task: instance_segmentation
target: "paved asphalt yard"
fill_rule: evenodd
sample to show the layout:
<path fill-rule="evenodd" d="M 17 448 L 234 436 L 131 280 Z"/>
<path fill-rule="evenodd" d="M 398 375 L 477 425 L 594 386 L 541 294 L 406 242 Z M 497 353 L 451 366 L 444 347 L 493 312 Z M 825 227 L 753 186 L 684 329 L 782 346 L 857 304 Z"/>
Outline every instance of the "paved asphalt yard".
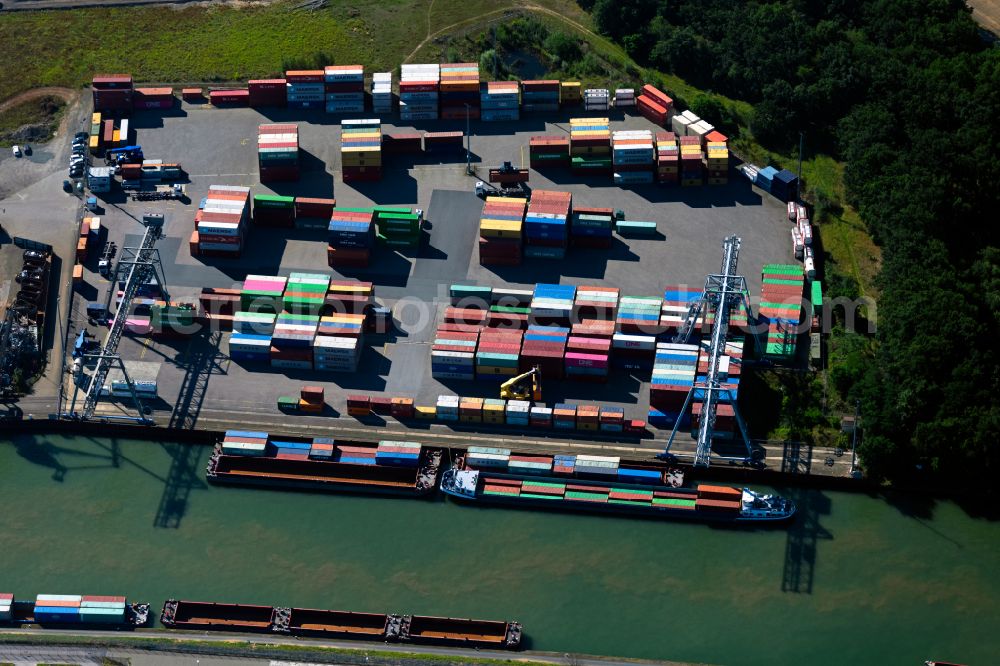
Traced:
<path fill-rule="evenodd" d="M 629 219 L 657 221 L 659 239 L 616 239 L 609 250 L 571 248 L 563 262 L 526 259 L 520 267 L 480 267 L 476 242 L 481 203 L 472 190 L 477 177 L 466 175 L 465 152 L 443 155 L 384 155 L 384 178 L 376 183 L 344 184 L 340 178 L 340 120 L 315 111 L 219 109 L 203 104 L 180 103 L 171 112 L 138 111 L 130 121 L 146 157 L 181 163 L 189 177 L 187 201 L 129 203 L 119 189 L 102 199 L 103 242 L 138 243 L 143 230 L 138 220 L 145 211 L 164 213 L 166 237 L 158 244 L 172 301 L 194 301 L 203 287 L 238 287 L 247 273 L 287 275 L 290 271 L 326 272 L 326 231 L 251 229 L 242 259 L 192 258 L 187 245 L 198 203 L 213 184 L 250 186 L 253 192 L 336 198 L 339 206 L 408 205 L 424 208 L 428 224 L 420 251 L 408 254 L 378 247 L 370 267 L 333 276 L 374 281 L 377 301 L 395 308 L 399 330 L 384 336 L 368 336 L 360 370 L 353 374 L 326 374 L 241 366 L 228 360 L 226 335 L 162 341 L 125 337 L 120 348 L 125 360 L 160 363 L 158 374 L 160 400 L 152 406 L 156 421 L 193 428 L 211 413 L 214 425 L 243 415 L 286 420 L 274 407 L 278 395 L 294 395 L 303 384 L 325 385 L 330 416 L 343 415 L 347 393 L 413 396 L 418 404 L 433 404 L 440 393 L 496 397 L 495 382 L 440 382 L 430 377 L 429 344 L 447 301 L 447 285 L 458 282 L 529 288 L 536 281 L 619 286 L 623 295 L 661 295 L 665 284 L 703 285 L 705 274 L 719 270 L 722 238 L 735 233 L 743 238 L 740 266 L 756 295 L 763 263 L 792 261 L 783 206 L 733 172 L 729 185 L 674 189 L 653 185 L 619 189 L 608 177 L 581 179 L 567 171 L 531 172 L 530 188 L 571 191 L 575 205 L 621 208 Z M 506 159 L 526 166 L 528 137 L 538 134 L 566 134 L 571 113 L 507 123 L 472 123 L 472 160 L 480 173 Z M 256 126 L 266 122 L 298 122 L 303 173 L 300 182 L 261 186 L 256 173 Z M 616 373 L 607 384 L 545 382 L 545 402 L 583 401 L 624 406 L 630 418 L 643 418 L 648 405 L 648 382 Z M 77 200 L 58 191 L 61 180 L 54 177 L 15 194 L 21 211 L 42 210 L 72 236 L 71 203 Z M 83 311 L 88 300 L 103 300 L 109 284 L 97 275 L 95 251 L 73 299 L 70 327 L 87 325 Z M 645 118 L 613 114 L 612 129 L 654 128 Z M 464 121 L 440 121 L 418 124 L 416 130 L 463 130 Z M 121 407 L 108 402 L 101 413 L 121 414 Z M 386 123 L 384 133 L 405 128 Z M 68 205 L 55 207 L 51 202 L 64 199 Z"/>

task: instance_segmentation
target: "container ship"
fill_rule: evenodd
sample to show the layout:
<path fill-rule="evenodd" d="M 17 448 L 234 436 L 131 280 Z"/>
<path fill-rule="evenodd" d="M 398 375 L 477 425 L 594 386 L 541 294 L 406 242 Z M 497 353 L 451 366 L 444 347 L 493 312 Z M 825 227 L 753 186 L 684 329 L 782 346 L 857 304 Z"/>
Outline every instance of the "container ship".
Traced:
<path fill-rule="evenodd" d="M 520 623 L 413 615 L 386 614 L 188 601 L 171 599 L 165 602 L 161 616 L 161 623 L 168 628 L 183 629 L 278 633 L 299 636 L 342 638 L 360 640 L 403 642 L 464 647 L 486 647 L 500 649 L 519 649 L 523 630 Z"/>
<path fill-rule="evenodd" d="M 796 508 L 790 500 L 778 496 L 760 494 L 749 489 L 701 484 L 693 488 L 682 487 L 683 475 L 679 471 L 632 463 L 623 464 L 619 458 L 608 456 L 570 455 L 542 456 L 513 454 L 507 450 L 472 446 L 465 455 L 458 458 L 453 467 L 443 473 L 441 483 L 442 492 L 459 499 L 525 507 L 641 515 L 661 518 L 740 523 L 789 520 L 794 514 Z"/>
<path fill-rule="evenodd" d="M 222 442 L 217 444 L 207 464 L 206 475 L 208 482 L 293 489 L 367 493 L 412 496 L 428 495 L 436 490 L 443 455 L 441 450 L 422 446 L 416 443 L 385 440 L 377 443 L 324 438 L 299 438 L 270 436 L 266 433 L 228 431 Z"/>
<path fill-rule="evenodd" d="M 114 629 L 128 628 L 145 626 L 149 619 L 149 604 L 128 602 L 125 596 L 76 595 L 56 594 L 40 594 L 32 601 L 17 601 L 11 593 L 0 593 L 0 623 L 18 625 L 62 626 L 67 625 Z"/>

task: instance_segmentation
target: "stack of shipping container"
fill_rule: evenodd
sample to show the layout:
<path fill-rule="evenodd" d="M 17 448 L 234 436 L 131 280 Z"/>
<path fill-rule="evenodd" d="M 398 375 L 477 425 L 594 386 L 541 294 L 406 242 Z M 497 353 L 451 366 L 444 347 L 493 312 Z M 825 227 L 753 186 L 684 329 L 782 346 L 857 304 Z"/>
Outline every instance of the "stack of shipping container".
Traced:
<path fill-rule="evenodd" d="M 536 190 L 532 193 L 524 220 L 525 241 L 524 256 L 533 258 L 564 259 L 569 239 L 570 217 L 572 210 L 572 195 L 567 192 Z"/>
<path fill-rule="evenodd" d="M 102 115 L 99 111 L 92 114 L 88 147 L 90 151 L 94 152 L 99 149 L 102 138 L 102 132 L 103 122 Z"/>
<path fill-rule="evenodd" d="M 371 249 L 375 240 L 374 212 L 370 209 L 354 209 L 334 208 L 328 228 L 329 234 L 328 261 L 329 267 L 367 267 L 370 260 Z"/>
<path fill-rule="evenodd" d="M 613 177 L 615 185 L 644 184 L 653 182 L 654 151 L 653 134 L 648 130 L 625 130 L 612 133 L 612 143 Z"/>
<path fill-rule="evenodd" d="M 662 331 L 659 323 L 662 304 L 662 300 L 656 297 L 634 296 L 622 296 L 619 300 L 617 316 L 617 327 L 620 332 L 650 335 L 657 335 Z"/>
<path fill-rule="evenodd" d="M 315 315 L 320 314 L 325 303 L 325 298 L 329 285 L 330 279 L 327 275 L 292 272 L 289 277 L 282 296 L 282 303 L 284 311 L 295 314 L 304 314 Z"/>
<path fill-rule="evenodd" d="M 727 145 L 724 141 L 713 141 L 709 140 L 706 144 L 705 165 L 707 182 L 710 185 L 728 184 L 729 156 Z"/>
<path fill-rule="evenodd" d="M 258 130 L 258 161 L 260 173 L 260 183 L 299 180 L 299 153 L 298 128 L 296 124 L 261 124 Z"/>
<path fill-rule="evenodd" d="M 304 229 L 327 230 L 333 209 L 337 205 L 334 199 L 296 197 L 294 201 L 295 227 Z"/>
<path fill-rule="evenodd" d="M 133 97 L 134 93 L 132 76 L 128 74 L 107 74 L 94 76 L 92 80 L 93 104 L 94 112 L 101 112 L 118 116 L 129 115 L 133 108 Z"/>
<path fill-rule="evenodd" d="M 284 79 L 262 79 L 248 81 L 249 105 L 254 108 L 267 107 L 285 107 L 287 103 L 287 81 Z"/>
<path fill-rule="evenodd" d="M 421 235 L 422 221 L 422 211 L 413 209 L 409 207 L 389 206 L 376 206 L 374 210 L 377 234 L 377 239 L 380 243 L 391 246 L 409 248 L 415 248 L 419 246 Z"/>
<path fill-rule="evenodd" d="M 437 330 L 431 348 L 431 373 L 433 378 L 444 379 L 471 380 L 475 379 L 475 356 L 481 324 L 467 321 L 451 321 L 445 320 Z"/>
<path fill-rule="evenodd" d="M 579 106 L 582 102 L 582 86 L 580 82 L 576 81 L 560 81 L 560 106 L 567 107 Z"/>
<path fill-rule="evenodd" d="M 767 336 L 763 357 L 787 363 L 794 359 L 802 314 L 802 302 L 804 290 L 804 278 L 802 266 L 775 264 L 768 264 L 763 267 L 761 298 L 758 316 L 768 323 Z"/>
<path fill-rule="evenodd" d="M 637 107 L 641 115 L 642 115 L 655 124 L 665 128 L 673 110 L 673 100 L 663 92 L 652 86 L 647 84 L 642 89 L 641 94 L 637 100 Z"/>
<path fill-rule="evenodd" d="M 543 381 L 549 379 L 561 379 L 564 375 L 564 360 L 570 328 L 566 327 L 554 326 L 544 326 L 533 324 L 528 326 L 525 333 L 521 352 L 520 369 L 526 371 L 536 367 L 540 369 Z"/>
<path fill-rule="evenodd" d="M 239 311 L 233 315 L 233 331 L 229 341 L 229 350 L 230 358 L 234 361 L 252 363 L 268 363 L 270 359 L 270 352 L 271 340 L 277 315 L 273 312 Z"/>
<path fill-rule="evenodd" d="M 671 122 L 671 128 L 678 137 L 683 137 L 688 135 L 688 128 L 692 123 L 696 123 L 700 121 L 699 117 L 689 110 L 672 115 L 670 120 Z"/>
<path fill-rule="evenodd" d="M 240 294 L 240 310 L 244 312 L 277 314 L 283 311 L 283 303 L 282 299 L 287 282 L 287 278 L 282 276 L 248 275 L 244 281 Z"/>
<path fill-rule="evenodd" d="M 520 330 L 511 330 L 495 328 L 485 328 L 480 332 L 476 352 L 476 376 L 480 379 L 491 379 L 505 381 L 520 373 L 520 355 L 524 332 Z"/>
<path fill-rule="evenodd" d="M 712 486 L 701 484 L 697 489 L 696 509 L 700 511 L 723 514 L 738 514 L 742 507 L 742 491 L 738 488 L 719 486 Z"/>
<path fill-rule="evenodd" d="M 604 174 L 611 173 L 612 162 L 611 157 L 611 143 L 610 120 L 606 118 L 575 118 L 570 120 L 570 141 L 571 165 L 573 172 L 581 175 Z"/>
<path fill-rule="evenodd" d="M 568 137 L 562 136 L 534 136 L 529 139 L 529 165 L 531 169 L 539 170 L 549 167 L 565 168 L 570 166 L 570 141 Z"/>
<path fill-rule="evenodd" d="M 590 112 L 595 112 L 608 111 L 610 107 L 610 92 L 606 89 L 586 89 L 583 97 L 584 105 L 584 110 Z"/>
<path fill-rule="evenodd" d="M 323 70 L 295 70 L 285 72 L 287 107 L 293 109 L 324 109 L 325 95 L 325 87 L 324 82 L 325 74 Z"/>
<path fill-rule="evenodd" d="M 496 197 L 491 196 L 486 199 L 481 217 L 478 246 L 481 265 L 499 265 L 512 266 L 521 264 L 523 231 L 527 199 Z"/>
<path fill-rule="evenodd" d="M 680 179 L 680 152 L 676 137 L 673 132 L 659 132 L 656 136 L 656 166 L 657 182 L 674 185 L 678 184 Z"/>
<path fill-rule="evenodd" d="M 393 110 L 392 72 L 381 72 L 372 74 L 371 93 L 372 109 L 375 114 L 391 114 Z"/>
<path fill-rule="evenodd" d="M 571 285 L 548 284 L 540 283 L 535 285 L 530 306 L 532 323 L 541 325 L 570 326 L 573 316 L 576 287 Z"/>
<path fill-rule="evenodd" d="M 583 208 L 575 207 L 572 215 L 571 234 L 573 246 L 605 249 L 611 246 L 612 236 L 614 229 L 614 211 L 609 208 Z"/>
<path fill-rule="evenodd" d="M 34 609 L 34 621 L 43 625 L 49 623 L 121 624 L 125 622 L 126 598 L 121 596 L 94 596 L 38 594 L 35 600 Z"/>
<path fill-rule="evenodd" d="M 293 197 L 288 196 L 256 194 L 253 199 L 253 223 L 255 227 L 272 228 L 295 228 L 295 206 Z"/>
<path fill-rule="evenodd" d="M 364 314 L 358 313 L 336 313 L 320 318 L 313 346 L 313 361 L 315 370 L 326 372 L 356 372 L 361 357 L 364 329 Z"/>
<path fill-rule="evenodd" d="M 634 108 L 636 105 L 636 98 L 634 89 L 616 89 L 613 100 L 613 104 L 615 108 Z"/>
<path fill-rule="evenodd" d="M 545 112 L 558 111 L 560 104 L 560 82 L 556 80 L 528 80 L 521 82 L 522 96 L 522 109 L 527 112 Z"/>
<path fill-rule="evenodd" d="M 331 114 L 339 114 L 362 113 L 365 109 L 364 71 L 363 65 L 336 65 L 325 67 L 323 74 L 323 87 L 325 98 L 325 112 Z"/>
<path fill-rule="evenodd" d="M 661 309 L 660 324 L 664 333 L 672 335 L 677 333 L 685 324 L 689 310 L 692 304 L 700 300 L 702 296 L 702 289 L 680 285 L 668 285 L 665 289 Z M 695 324 L 695 331 L 700 333 L 704 320 L 703 313 Z"/>
<path fill-rule="evenodd" d="M 246 187 L 211 185 L 202 206 L 195 215 L 195 229 L 190 240 L 190 248 L 192 256 L 203 255 L 220 256 L 238 258 L 242 251 L 246 228 L 250 215 L 250 189 Z"/>
<path fill-rule="evenodd" d="M 716 418 L 711 434 L 712 438 L 733 439 L 737 430 L 735 412 L 738 396 L 744 344 L 741 336 L 727 340 L 725 347 L 725 354 L 721 356 L 718 371 L 720 387 L 725 390 L 720 392 L 716 410 Z M 703 390 L 696 388 L 692 396 L 691 415 L 692 436 L 697 436 L 705 395 Z M 699 356 L 696 381 L 703 384 L 707 377 L 709 357 L 707 351 L 707 343 L 703 343 L 702 347 L 706 351 Z"/>
<path fill-rule="evenodd" d="M 613 287 L 581 285 L 577 288 L 574 303 L 574 317 L 578 322 L 584 319 L 614 321 L 618 306 L 620 289 Z"/>
<path fill-rule="evenodd" d="M 403 64 L 401 68 L 401 77 L 399 87 L 399 99 L 400 119 L 405 121 L 438 119 L 438 111 L 440 76 L 440 66 L 436 64 Z"/>
<path fill-rule="evenodd" d="M 478 119 L 480 115 L 480 91 L 479 68 L 478 63 L 451 63 L 440 65 L 440 90 L 439 94 L 440 118 L 452 120 L 465 119 L 467 112 L 470 119 Z"/>
<path fill-rule="evenodd" d="M 520 117 L 520 93 L 518 81 L 497 81 L 495 82 L 484 82 L 481 86 L 480 102 L 481 106 L 481 119 L 486 122 L 499 121 L 517 121 Z"/>
<path fill-rule="evenodd" d="M 698 138 L 702 146 L 704 147 L 707 135 L 714 131 L 714 127 L 705 120 L 699 119 L 699 120 L 688 125 L 687 130 L 687 136 L 694 136 Z"/>
<path fill-rule="evenodd" d="M 703 175 L 704 169 L 702 148 L 700 138 L 692 136 L 682 136 L 680 140 L 680 165 L 681 169 L 680 180 L 681 186 L 697 186 L 703 184 Z"/>
<path fill-rule="evenodd" d="M 382 141 L 381 124 L 379 119 L 370 119 L 348 120 L 344 119 L 341 124 L 342 146 L 341 150 L 342 164 L 342 177 L 345 182 L 381 180 L 382 175 Z"/>
<path fill-rule="evenodd" d="M 372 282 L 353 280 L 332 280 L 326 298 L 326 305 L 330 307 L 335 314 L 345 313 L 364 314 L 374 301 L 374 288 Z"/>
<path fill-rule="evenodd" d="M 571 335 L 568 341 L 565 361 L 567 377 L 579 380 L 606 381 L 609 374 L 612 340 L 614 334 L 615 324 L 613 320 L 593 319 L 584 319 L 572 326 Z"/>
<path fill-rule="evenodd" d="M 313 370 L 313 348 L 319 321 L 319 316 L 313 315 L 301 315 L 282 312 L 276 317 L 275 328 L 271 340 L 270 356 L 272 368 L 291 370 Z"/>
<path fill-rule="evenodd" d="M 14 600 L 13 594 L 9 593 L 0 593 L 0 622 L 9 622 L 12 618 L 12 607 Z"/>
<path fill-rule="evenodd" d="M 657 343 L 650 392 L 650 406 L 647 421 L 656 427 L 671 428 L 680 420 L 680 428 L 689 424 L 690 412 L 682 413 L 685 401 L 694 384 L 697 372 L 699 349 L 698 345 L 667 343 Z"/>

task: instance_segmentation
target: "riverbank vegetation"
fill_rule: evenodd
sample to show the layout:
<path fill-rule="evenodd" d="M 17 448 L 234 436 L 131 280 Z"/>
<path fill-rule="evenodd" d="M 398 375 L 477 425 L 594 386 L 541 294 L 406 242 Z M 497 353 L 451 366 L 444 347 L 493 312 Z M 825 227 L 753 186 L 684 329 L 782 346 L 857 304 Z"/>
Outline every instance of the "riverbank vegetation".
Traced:
<path fill-rule="evenodd" d="M 749 129 L 754 141 L 779 153 L 790 151 L 804 131 L 809 143 L 844 161 L 843 196 L 807 176 L 827 250 L 840 244 L 845 255 L 872 251 L 856 234 L 860 220 L 882 253 L 873 286 L 878 294 L 877 332 L 871 341 L 845 334 L 842 317 L 835 335 L 831 382 L 846 401 L 860 400 L 866 432 L 861 453 L 870 474 L 894 478 L 913 476 L 916 470 L 931 471 L 941 480 L 990 488 L 1000 462 L 1000 415 L 997 332 L 1000 328 L 1000 256 L 995 219 L 1000 202 L 1000 51 L 985 42 L 962 0 L 841 0 L 833 3 L 784 0 L 733 3 L 722 0 L 581 0 L 600 30 L 642 64 L 675 73 L 696 85 L 753 103 Z M 829 295 L 853 297 L 867 291 L 859 268 L 842 259 L 826 276 Z M 844 215 L 843 202 L 859 215 Z"/>

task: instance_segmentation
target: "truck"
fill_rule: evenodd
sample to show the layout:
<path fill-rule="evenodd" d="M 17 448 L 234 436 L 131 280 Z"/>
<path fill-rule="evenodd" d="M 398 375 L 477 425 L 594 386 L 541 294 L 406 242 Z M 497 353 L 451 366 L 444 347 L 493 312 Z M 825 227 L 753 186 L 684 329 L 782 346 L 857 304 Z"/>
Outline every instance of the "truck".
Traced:
<path fill-rule="evenodd" d="M 184 198 L 186 191 L 185 185 L 181 184 L 165 185 L 160 184 L 148 189 L 139 189 L 133 190 L 130 196 L 132 201 L 178 200 Z"/>

